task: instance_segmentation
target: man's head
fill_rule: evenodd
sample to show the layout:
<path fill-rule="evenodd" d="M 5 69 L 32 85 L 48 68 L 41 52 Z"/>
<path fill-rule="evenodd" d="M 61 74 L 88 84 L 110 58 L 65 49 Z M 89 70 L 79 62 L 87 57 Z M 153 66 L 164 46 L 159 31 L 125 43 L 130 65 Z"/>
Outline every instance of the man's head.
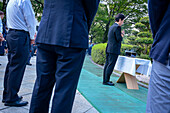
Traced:
<path fill-rule="evenodd" d="M 119 24 L 120 27 L 123 23 L 125 18 L 126 17 L 122 14 L 120 13 L 116 15 L 115 20 L 117 24 Z"/>
<path fill-rule="evenodd" d="M 4 17 L 4 12 L 2 11 L 0 11 L 0 18 L 3 19 Z"/>

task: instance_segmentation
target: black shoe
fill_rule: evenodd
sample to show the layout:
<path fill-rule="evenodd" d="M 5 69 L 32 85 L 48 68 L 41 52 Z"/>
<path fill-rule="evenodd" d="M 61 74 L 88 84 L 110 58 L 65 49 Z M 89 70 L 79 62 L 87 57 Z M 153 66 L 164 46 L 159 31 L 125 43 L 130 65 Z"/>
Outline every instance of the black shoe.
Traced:
<path fill-rule="evenodd" d="M 18 97 L 18 101 L 21 101 L 23 98 L 24 97 L 20 96 Z M 2 100 L 2 103 L 5 103 L 5 100 Z"/>
<path fill-rule="evenodd" d="M 26 101 L 21 101 L 23 100 L 19 101 L 19 100 L 14 102 L 8 103 L 7 102 L 3 105 L 7 106 L 11 106 L 18 107 L 25 106 L 29 103 Z"/>
<path fill-rule="evenodd" d="M 115 86 L 114 85 L 114 83 L 110 82 L 104 82 L 103 85 Z"/>
<path fill-rule="evenodd" d="M 31 66 L 33 65 L 30 63 L 25 64 Z"/>

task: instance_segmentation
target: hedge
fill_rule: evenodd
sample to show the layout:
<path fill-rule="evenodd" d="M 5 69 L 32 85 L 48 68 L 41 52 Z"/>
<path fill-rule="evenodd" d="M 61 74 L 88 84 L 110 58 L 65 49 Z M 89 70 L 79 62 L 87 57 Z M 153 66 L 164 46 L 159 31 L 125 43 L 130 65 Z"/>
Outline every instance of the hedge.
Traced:
<path fill-rule="evenodd" d="M 105 50 L 106 50 L 107 43 L 99 43 L 101 44 L 97 44 L 93 46 L 91 56 L 92 56 L 92 60 L 96 63 L 101 65 L 105 65 L 104 64 L 106 60 L 106 54 Z M 144 48 L 135 45 L 135 46 L 132 45 L 122 44 L 121 51 L 121 55 L 125 55 L 125 50 L 129 50 L 133 49 L 137 52 L 138 56 L 138 58 L 149 59 L 150 59 L 149 55 L 145 55 L 141 54 L 140 56 L 140 54 L 143 49 Z"/>
<path fill-rule="evenodd" d="M 97 44 L 93 46 L 91 56 L 92 56 L 92 60 L 96 63 L 102 65 L 104 65 L 106 58 L 106 53 L 105 52 L 107 44 L 105 43 L 100 43 L 102 44 Z"/>
<path fill-rule="evenodd" d="M 150 56 L 148 55 L 141 54 L 140 56 L 137 56 L 137 58 L 146 59 L 151 60 Z"/>

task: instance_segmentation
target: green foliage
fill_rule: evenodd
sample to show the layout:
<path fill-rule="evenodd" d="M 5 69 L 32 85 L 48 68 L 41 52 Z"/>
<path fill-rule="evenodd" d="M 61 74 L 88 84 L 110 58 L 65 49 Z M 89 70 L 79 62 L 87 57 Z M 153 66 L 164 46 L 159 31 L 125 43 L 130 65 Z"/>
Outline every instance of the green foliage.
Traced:
<path fill-rule="evenodd" d="M 93 46 L 92 51 L 92 55 L 91 53 L 92 59 L 93 61 L 98 64 L 103 65 L 104 65 L 104 64 L 106 60 L 106 54 L 105 50 L 106 50 L 107 43 L 99 43 L 101 44 L 97 44 Z M 143 52 L 143 48 L 139 46 L 134 45 L 122 44 L 121 49 L 121 55 L 125 55 L 125 50 L 129 50 L 134 49 L 137 53 L 139 56 L 137 56 L 141 58 L 148 59 L 149 56 L 147 55 L 143 55 L 140 57 L 140 54 L 142 50 Z"/>
<path fill-rule="evenodd" d="M 147 31 L 147 30 L 146 26 L 142 23 L 139 23 L 139 22 L 135 24 L 135 28 L 140 30 L 141 31 Z"/>
<path fill-rule="evenodd" d="M 35 14 L 35 18 L 36 17 L 38 21 L 41 21 L 41 19 L 43 11 L 43 0 L 39 0 L 38 2 L 35 0 L 31 0 L 32 6 L 34 10 Z"/>
<path fill-rule="evenodd" d="M 129 50 L 129 51 L 133 49 L 137 54 L 138 55 L 140 55 L 143 50 L 143 49 L 141 46 L 131 45 L 126 44 L 122 44 L 121 49 L 121 55 L 125 55 L 125 50 Z"/>
<path fill-rule="evenodd" d="M 152 36 L 152 34 L 151 33 L 147 31 L 148 32 L 140 32 L 136 35 L 139 37 L 146 37 L 151 38 Z"/>
<path fill-rule="evenodd" d="M 112 25 L 115 21 L 114 22 L 115 18 L 113 17 L 119 13 L 123 13 L 127 18 L 126 17 L 125 23 L 122 27 L 122 29 L 124 29 L 126 34 L 130 34 L 132 30 L 132 24 L 134 24 L 137 22 L 139 22 L 140 18 L 147 14 L 147 0 L 103 0 L 103 1 L 99 6 L 98 11 L 95 18 L 93 23 L 91 27 L 90 35 L 94 37 L 92 37 L 93 42 L 101 43 L 102 41 L 103 43 L 107 42 L 107 37 L 110 25 Z"/>
<path fill-rule="evenodd" d="M 36 0 L 34 1 L 40 1 L 38 2 L 44 3 L 44 0 Z"/>
<path fill-rule="evenodd" d="M 135 30 L 132 30 L 131 34 L 132 32 L 132 35 L 138 36 L 137 35 L 139 32 Z"/>
<path fill-rule="evenodd" d="M 151 32 L 151 30 L 149 22 L 149 16 L 148 16 L 141 18 L 139 22 L 140 22 L 146 26 L 148 31 Z"/>
<path fill-rule="evenodd" d="M 153 43 L 153 39 L 152 38 L 148 38 L 147 37 L 143 38 L 138 38 L 134 41 L 136 41 L 136 43 L 140 44 L 144 44 L 142 43 L 147 44 L 152 44 Z"/>
<path fill-rule="evenodd" d="M 135 45 L 136 44 L 135 39 L 136 41 L 136 36 L 129 36 L 128 38 L 127 36 L 128 41 L 128 45 L 129 44 Z"/>
<path fill-rule="evenodd" d="M 98 64 L 103 65 L 105 63 L 106 59 L 106 53 L 105 52 L 107 44 L 105 42 L 104 44 L 102 43 L 100 44 L 94 45 L 92 49 L 92 55 L 91 53 L 92 59 L 93 61 Z"/>
<path fill-rule="evenodd" d="M 122 44 L 121 49 L 121 55 L 125 55 L 125 50 L 130 50 L 134 47 L 132 46 L 134 45 Z"/>
<path fill-rule="evenodd" d="M 135 26 L 136 30 L 133 31 L 131 36 L 128 37 L 128 44 L 130 44 L 138 46 L 139 48 L 142 47 L 142 49 L 138 51 L 138 54 L 139 56 L 142 52 L 142 54 L 148 55 L 149 54 L 149 50 L 151 46 L 151 45 L 153 42 L 152 35 L 149 23 L 149 17 L 147 16 L 142 18 L 141 17 L 140 21 L 135 24 Z M 141 52 L 140 54 L 139 52 Z"/>
<path fill-rule="evenodd" d="M 141 23 L 145 25 L 149 25 L 149 16 L 147 16 L 140 19 L 140 21 Z"/>
<path fill-rule="evenodd" d="M 0 10 L 2 10 L 3 4 L 4 3 L 0 2 Z"/>
<path fill-rule="evenodd" d="M 150 56 L 145 54 L 141 54 L 140 56 L 137 56 L 137 58 L 146 59 L 151 60 Z"/>

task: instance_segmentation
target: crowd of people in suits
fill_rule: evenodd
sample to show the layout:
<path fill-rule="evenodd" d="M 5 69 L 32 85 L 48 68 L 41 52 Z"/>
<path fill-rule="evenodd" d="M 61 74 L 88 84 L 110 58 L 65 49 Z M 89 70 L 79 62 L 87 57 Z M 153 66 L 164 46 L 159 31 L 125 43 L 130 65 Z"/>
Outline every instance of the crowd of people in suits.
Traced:
<path fill-rule="evenodd" d="M 36 68 L 37 77 L 35 83 L 32 96 L 29 113 L 48 113 L 50 100 L 52 95 L 53 88 L 55 87 L 52 104 L 51 113 L 71 113 L 76 90 L 79 78 L 89 41 L 88 36 L 92 22 L 97 11 L 100 0 L 44 0 L 44 9 L 37 35 L 35 36 L 36 28 L 35 15 L 30 0 L 9 0 L 6 11 L 8 33 L 2 30 L 3 26 L 2 21 L 4 13 L 0 11 L 0 41 L 1 43 L 6 40 L 8 49 L 8 63 L 6 67 L 4 79 L 4 86 L 2 102 L 3 102 L 5 106 L 16 106 L 18 107 L 27 105 L 28 101 L 23 101 L 23 97 L 18 95 L 27 63 L 30 65 L 30 56 L 33 56 L 30 52 L 31 45 L 35 45 L 35 37 L 36 37 L 37 59 Z M 154 40 L 150 55 L 154 60 L 149 87 L 146 113 L 170 113 L 170 33 L 170 1 L 168 0 L 160 1 L 162 0 L 149 0 L 148 3 L 150 22 Z M 108 42 L 106 50 L 106 61 L 103 76 L 103 85 L 114 86 L 114 82 L 110 81 L 110 76 L 114 68 L 117 59 L 120 52 L 121 44 L 124 34 L 120 29 L 124 22 L 125 16 L 121 13 L 116 15 L 114 24 L 110 27 L 108 35 Z M 31 51 L 35 51 L 32 48 Z"/>

